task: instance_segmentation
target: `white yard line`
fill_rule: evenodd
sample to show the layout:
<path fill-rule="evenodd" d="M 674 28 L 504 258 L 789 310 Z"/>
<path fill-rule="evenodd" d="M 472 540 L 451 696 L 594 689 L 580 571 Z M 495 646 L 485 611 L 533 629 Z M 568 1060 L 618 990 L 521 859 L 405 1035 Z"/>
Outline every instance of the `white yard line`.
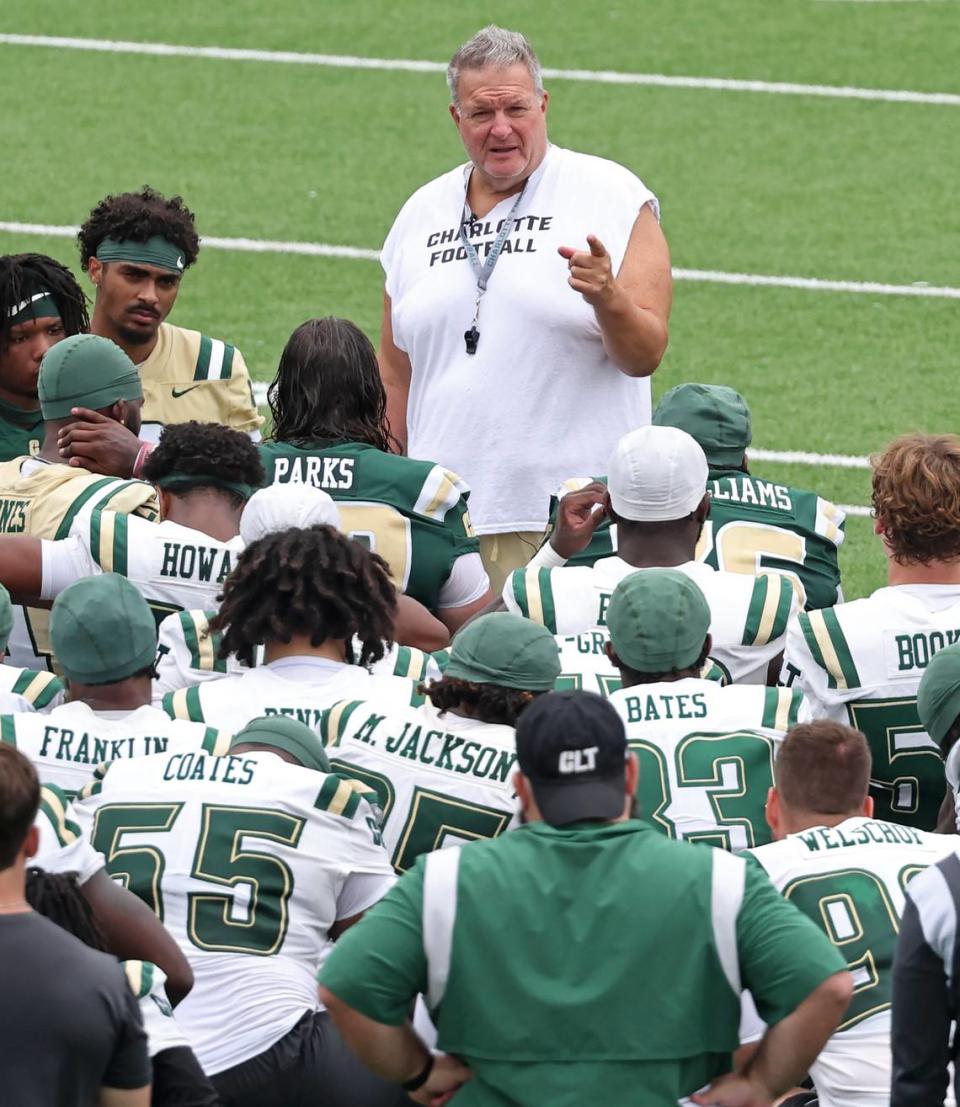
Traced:
<path fill-rule="evenodd" d="M 946 286 L 933 286 L 920 282 L 913 284 L 887 284 L 778 275 L 771 275 L 676 268 L 672 271 L 675 280 L 761 287 L 779 287 L 810 291 L 930 298 L 960 299 L 960 287 Z M 275 253 L 373 261 L 379 260 L 379 251 L 373 249 L 320 243 L 209 236 L 202 239 L 203 245 L 215 249 L 243 252 Z M 0 221 L 0 232 L 33 236 L 74 238 L 80 229 L 76 226 Z"/>
<path fill-rule="evenodd" d="M 2 33 L 0 44 L 123 54 L 194 58 L 325 67 L 442 74 L 446 69 L 446 63 L 413 59 L 396 59 L 210 46 L 201 46 L 74 37 Z M 719 91 L 727 91 L 920 104 L 960 107 L 960 94 L 767 81 L 596 70 L 544 68 L 545 78 L 595 83 Z"/>

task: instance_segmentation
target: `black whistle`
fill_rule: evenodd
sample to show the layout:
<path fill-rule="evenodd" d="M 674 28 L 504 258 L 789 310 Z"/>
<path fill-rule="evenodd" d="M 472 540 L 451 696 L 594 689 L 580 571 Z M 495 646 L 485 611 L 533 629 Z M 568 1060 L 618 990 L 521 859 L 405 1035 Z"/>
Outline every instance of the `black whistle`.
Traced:
<path fill-rule="evenodd" d="M 480 335 L 476 326 L 471 326 L 471 328 L 464 333 L 466 351 L 468 355 L 474 355 L 477 350 Z"/>

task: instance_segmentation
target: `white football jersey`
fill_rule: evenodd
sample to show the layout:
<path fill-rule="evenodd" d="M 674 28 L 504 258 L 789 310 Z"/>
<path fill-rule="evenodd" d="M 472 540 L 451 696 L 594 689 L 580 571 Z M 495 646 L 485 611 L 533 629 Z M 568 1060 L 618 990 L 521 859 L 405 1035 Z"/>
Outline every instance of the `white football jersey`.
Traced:
<path fill-rule="evenodd" d="M 621 687 L 622 683 L 619 673 L 607 656 L 606 648 L 609 641 L 609 632 L 606 627 L 599 627 L 574 635 L 555 635 L 560 655 L 561 673 L 554 686 L 558 691 L 579 689 L 595 692 L 606 697 Z M 708 657 L 699 673 L 702 678 L 725 684 L 729 682 L 723 669 Z"/>
<path fill-rule="evenodd" d="M 128 578 L 146 599 L 158 620 L 168 614 L 182 609 L 214 606 L 226 579 L 244 548 L 244 543 L 239 534 L 226 542 L 219 541 L 202 532 L 168 520 L 157 523 L 143 518 L 101 509 L 93 510 L 84 509 L 76 517 L 65 540 L 42 542 L 42 599 L 53 599 L 70 584 L 82 578 L 107 572 L 115 572 Z"/>
<path fill-rule="evenodd" d="M 51 672 L 18 667 L 4 662 L 0 667 L 0 711 L 7 713 L 14 711 L 29 711 L 48 712 L 63 702 L 65 693 L 63 683 Z"/>
<path fill-rule="evenodd" d="M 398 873 L 408 870 L 420 855 L 443 847 L 496 836 L 515 824 L 517 808 L 512 780 L 516 759 L 514 728 L 485 723 L 448 712 L 441 715 L 431 703 L 405 711 L 389 710 L 376 702 L 342 701 L 326 712 L 320 730 L 335 770 L 372 788 L 378 795 L 385 844 Z"/>
<path fill-rule="evenodd" d="M 249 670 L 166 694 L 162 699 L 163 708 L 171 717 L 206 723 L 234 734 L 255 718 L 274 714 L 292 717 L 316 729 L 320 724 L 323 711 L 341 699 L 373 699 L 386 705 L 402 708 L 421 701 L 416 682 L 395 676 L 375 675 L 361 667 L 312 656 L 286 658 Z"/>
<path fill-rule="evenodd" d="M 692 561 L 673 567 L 691 578 L 703 591 L 711 610 L 712 659 L 724 669 L 730 683 L 765 683 L 769 663 L 783 650 L 788 619 L 799 608 L 791 582 L 781 575 L 769 574 L 753 577 L 715 570 L 700 562 Z M 592 567 L 527 568 L 514 571 L 505 582 L 502 596 L 508 610 L 536 621 L 559 635 L 574 635 L 595 627 L 605 627 L 607 606 L 617 584 L 632 573 L 642 571 L 615 556 L 599 560 Z"/>
<path fill-rule="evenodd" d="M 94 850 L 82 833 L 71 804 L 65 793 L 54 785 L 47 784 L 41 787 L 40 805 L 34 824 L 39 830 L 38 852 L 27 862 L 53 873 L 76 872 L 78 884 L 83 884 L 105 866 L 103 855 Z"/>
<path fill-rule="evenodd" d="M 939 749 L 924 731 L 916 709 L 916 694 L 925 666 L 939 649 L 960 640 L 960 586 L 932 585 L 902 585 L 880 589 L 867 598 L 800 614 L 789 628 L 782 683 L 801 688 L 814 718 L 830 718 L 861 730 L 870 743 L 873 762 L 871 788 L 878 816 L 932 831 L 945 793 L 945 776 Z"/>
<path fill-rule="evenodd" d="M 162 711 L 148 704 L 132 711 L 95 712 L 85 703 L 72 701 L 59 706 L 48 714 L 29 713 L 0 716 L 0 740 L 13 745 L 32 761 L 43 784 L 55 784 L 70 796 L 77 793 L 92 779 L 99 765 L 121 758 L 137 758 L 166 751 L 207 749 L 211 752 L 227 752 L 230 736 L 210 727 L 171 719 Z"/>
<path fill-rule="evenodd" d="M 291 764 L 267 751 L 218 757 L 201 751 L 114 762 L 76 805 L 77 818 L 93 845 L 105 852 L 108 871 L 153 908 L 189 960 L 196 980 L 191 994 L 176 1008 L 176 1017 L 206 1072 L 212 1076 L 266 1050 L 292 1028 L 305 1012 L 319 1007 L 315 976 L 330 929 L 336 921 L 361 913 L 382 897 L 393 881 L 393 872 L 380 840 L 376 817 L 355 787 L 340 777 Z"/>
<path fill-rule="evenodd" d="M 927 833 L 901 825 L 865 817 L 851 817 L 832 828 L 817 826 L 751 851 L 778 890 L 824 931 L 846 960 L 854 981 L 854 995 L 841 1023 L 811 1069 L 821 1107 L 889 1107 L 891 1074 L 890 1027 L 892 968 L 906 885 L 918 872 L 956 850 L 956 836 Z M 753 1009 L 740 1027 L 743 1040 L 756 1040 L 765 1028 Z"/>
<path fill-rule="evenodd" d="M 611 693 L 610 702 L 624 721 L 629 747 L 639 757 L 638 815 L 670 837 L 702 842 L 736 851 L 771 841 L 764 813 L 768 790 L 772 786 L 774 760 L 787 729 L 799 721 L 802 699 L 798 692 L 780 688 L 724 686 L 710 680 L 684 679 L 672 682 L 637 685 Z"/>
<path fill-rule="evenodd" d="M 231 656 L 225 660 L 218 657 L 220 635 L 211 629 L 209 623 L 214 614 L 212 610 L 185 610 L 166 617 L 160 625 L 158 635 L 157 677 L 153 686 L 153 701 L 159 704 L 167 693 L 195 684 L 206 683 L 226 675 L 247 672 L 248 668 Z M 404 677 L 418 681 L 439 679 L 440 671 L 430 654 L 416 648 L 392 644 L 381 660 L 370 665 L 374 674 Z M 257 665 L 263 664 L 263 646 L 257 648 Z M 358 642 L 354 647 L 358 657 L 360 646 Z"/>

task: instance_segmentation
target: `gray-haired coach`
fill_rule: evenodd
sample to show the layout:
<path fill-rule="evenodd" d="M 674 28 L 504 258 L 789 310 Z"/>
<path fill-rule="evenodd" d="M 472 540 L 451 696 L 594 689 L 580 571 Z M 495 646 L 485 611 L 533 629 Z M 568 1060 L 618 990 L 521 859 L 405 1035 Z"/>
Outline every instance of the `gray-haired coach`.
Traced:
<path fill-rule="evenodd" d="M 472 488 L 471 511 L 495 592 L 506 572 L 528 561 L 546 528 L 548 498 L 571 472 L 601 472 L 612 441 L 651 420 L 650 378 L 665 352 L 672 291 L 669 255 L 654 194 L 629 170 L 611 161 L 550 145 L 546 125 L 548 101 L 537 56 L 523 35 L 489 25 L 460 47 L 448 67 L 452 117 L 470 160 L 421 187 L 403 206 L 386 240 L 381 257 L 386 276 L 380 356 L 392 431 L 415 457 L 437 461 L 462 476 Z"/>

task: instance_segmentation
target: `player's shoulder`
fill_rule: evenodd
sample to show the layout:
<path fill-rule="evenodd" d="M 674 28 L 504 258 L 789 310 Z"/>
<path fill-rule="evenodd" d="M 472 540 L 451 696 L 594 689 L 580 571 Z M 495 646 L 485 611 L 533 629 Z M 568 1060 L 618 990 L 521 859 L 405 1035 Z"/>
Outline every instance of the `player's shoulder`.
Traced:
<path fill-rule="evenodd" d="M 369 447 L 358 456 L 356 486 L 347 496 L 360 499 L 372 493 L 411 515 L 442 524 L 451 512 L 463 505 L 470 495 L 469 485 L 456 473 L 439 464 L 389 453 Z"/>
<path fill-rule="evenodd" d="M 528 566 L 515 570 L 507 577 L 504 588 L 504 597 L 510 609 L 518 611 L 521 615 L 545 626 L 554 633 L 559 633 L 556 609 L 557 597 L 566 598 L 577 595 L 592 596 L 595 587 L 603 577 L 596 572 L 599 562 L 592 566 L 563 566 L 550 568 L 533 566 Z"/>
<path fill-rule="evenodd" d="M 826 608 L 800 612 L 790 628 L 792 653 L 796 652 L 801 639 L 815 666 L 826 674 L 829 687 L 841 690 L 863 687 L 869 680 L 878 651 L 883 651 L 883 633 L 897 613 L 885 595 L 890 589 L 882 589 L 870 596 Z"/>
<path fill-rule="evenodd" d="M 245 373 L 246 369 L 237 346 L 218 338 L 207 335 L 199 331 L 163 322 L 161 326 L 161 340 L 169 349 L 167 364 L 177 375 L 198 382 L 212 381 L 229 379 L 236 371 Z"/>
<path fill-rule="evenodd" d="M 785 733 L 791 727 L 798 723 L 804 696 L 799 688 L 775 687 L 741 684 L 722 685 L 713 681 L 705 681 L 712 707 L 735 725 L 738 719 L 742 720 L 738 727 L 758 727 Z"/>
<path fill-rule="evenodd" d="M 55 674 L 47 671 L 41 671 L 4 664 L 0 668 L 0 691 L 21 697 L 37 711 L 42 711 L 55 705 L 64 693 L 64 685 Z"/>
<path fill-rule="evenodd" d="M 775 573 L 762 573 L 756 576 L 714 569 L 698 562 L 681 567 L 702 590 L 710 606 L 715 635 L 719 624 L 728 624 L 724 636 L 739 637 L 741 644 L 747 646 L 762 646 L 775 641 L 786 634 L 790 618 L 797 605 L 796 591 L 787 576 Z"/>

